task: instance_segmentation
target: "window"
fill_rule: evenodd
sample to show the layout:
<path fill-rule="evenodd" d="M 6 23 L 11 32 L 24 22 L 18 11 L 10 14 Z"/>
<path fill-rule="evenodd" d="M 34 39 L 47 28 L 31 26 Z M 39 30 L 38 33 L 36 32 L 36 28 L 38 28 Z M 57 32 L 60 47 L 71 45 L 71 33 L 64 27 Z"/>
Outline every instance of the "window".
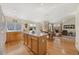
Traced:
<path fill-rule="evenodd" d="M 10 30 L 21 30 L 21 24 L 9 23 L 7 23 L 7 29 Z"/>

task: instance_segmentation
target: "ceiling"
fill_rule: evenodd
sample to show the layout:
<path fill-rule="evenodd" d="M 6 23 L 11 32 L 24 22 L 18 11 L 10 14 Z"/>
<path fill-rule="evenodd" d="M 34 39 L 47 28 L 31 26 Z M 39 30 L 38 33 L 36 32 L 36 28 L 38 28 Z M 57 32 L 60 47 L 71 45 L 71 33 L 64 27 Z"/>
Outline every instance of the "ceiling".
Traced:
<path fill-rule="evenodd" d="M 47 20 L 51 22 L 56 22 L 61 20 L 61 18 L 66 17 L 66 16 L 74 14 L 78 5 L 76 2 L 76 4 L 70 3 L 3 3 L 5 4 L 0 4 L 2 8 L 3 12 L 5 16 L 17 17 L 21 19 L 30 20 L 30 21 L 39 22 L 43 20 Z"/>

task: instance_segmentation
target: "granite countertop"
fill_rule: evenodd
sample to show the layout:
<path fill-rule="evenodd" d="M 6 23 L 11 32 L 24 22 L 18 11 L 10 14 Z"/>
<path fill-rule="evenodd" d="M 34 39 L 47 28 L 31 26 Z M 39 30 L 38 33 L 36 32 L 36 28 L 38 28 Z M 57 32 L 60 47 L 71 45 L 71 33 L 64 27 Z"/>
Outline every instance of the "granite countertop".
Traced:
<path fill-rule="evenodd" d="M 43 32 L 37 33 L 32 34 L 34 33 L 29 33 L 23 32 L 26 34 L 32 35 L 35 36 L 39 36 L 37 37 L 47 35 L 46 33 L 41 33 Z"/>

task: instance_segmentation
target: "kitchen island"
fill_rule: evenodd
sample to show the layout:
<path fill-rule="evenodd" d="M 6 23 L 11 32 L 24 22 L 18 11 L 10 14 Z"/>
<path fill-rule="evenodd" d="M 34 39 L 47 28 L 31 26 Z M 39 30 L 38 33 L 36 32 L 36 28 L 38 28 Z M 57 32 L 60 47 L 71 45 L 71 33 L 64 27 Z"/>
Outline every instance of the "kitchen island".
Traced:
<path fill-rule="evenodd" d="M 38 34 L 34 34 L 24 33 L 24 45 L 30 49 L 34 54 L 38 55 L 42 55 L 46 54 L 47 48 L 47 34 L 43 33 Z"/>

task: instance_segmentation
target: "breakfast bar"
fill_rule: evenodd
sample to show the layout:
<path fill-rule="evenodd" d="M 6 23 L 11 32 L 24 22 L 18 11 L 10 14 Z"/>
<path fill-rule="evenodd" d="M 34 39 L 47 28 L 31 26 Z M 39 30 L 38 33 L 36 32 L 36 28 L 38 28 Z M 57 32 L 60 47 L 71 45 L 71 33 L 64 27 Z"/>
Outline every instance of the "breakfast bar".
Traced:
<path fill-rule="evenodd" d="M 42 53 L 42 55 L 46 54 L 47 48 L 47 35 L 43 33 L 37 34 L 24 33 L 24 45 L 30 49 L 33 53 L 37 55 L 41 55 Z"/>

